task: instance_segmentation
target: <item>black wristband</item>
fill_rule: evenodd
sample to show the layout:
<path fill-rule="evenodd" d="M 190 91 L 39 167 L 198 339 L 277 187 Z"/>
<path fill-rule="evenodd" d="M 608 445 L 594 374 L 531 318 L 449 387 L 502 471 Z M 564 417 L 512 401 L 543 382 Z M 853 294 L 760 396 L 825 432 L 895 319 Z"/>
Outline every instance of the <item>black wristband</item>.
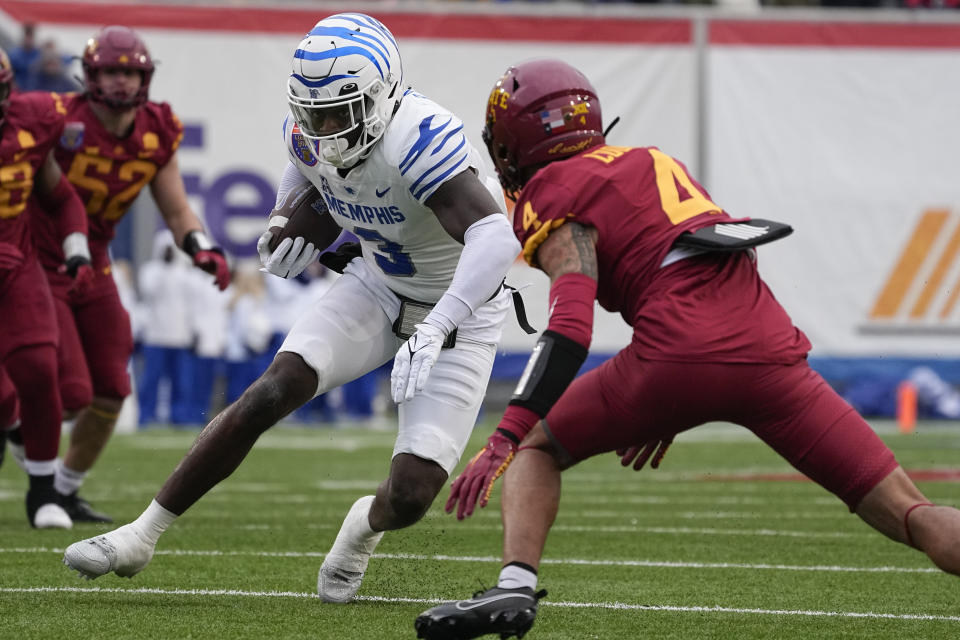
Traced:
<path fill-rule="evenodd" d="M 192 230 L 186 234 L 183 240 L 182 250 L 192 258 L 197 252 L 207 250 L 216 250 L 217 248 L 212 244 L 210 240 L 202 230 Z"/>
<path fill-rule="evenodd" d="M 91 260 L 85 256 L 75 255 L 66 259 L 65 266 L 66 273 L 71 277 L 76 277 L 77 272 L 80 267 L 86 265 L 92 265 Z"/>
<path fill-rule="evenodd" d="M 495 431 L 510 440 L 516 445 L 520 445 L 520 438 L 515 434 L 511 431 L 501 428 L 497 428 Z"/>
<path fill-rule="evenodd" d="M 586 358 L 588 349 L 579 343 L 557 332 L 547 329 L 540 337 L 523 373 L 509 404 L 527 408 L 542 418 L 546 415 L 575 377 Z"/>

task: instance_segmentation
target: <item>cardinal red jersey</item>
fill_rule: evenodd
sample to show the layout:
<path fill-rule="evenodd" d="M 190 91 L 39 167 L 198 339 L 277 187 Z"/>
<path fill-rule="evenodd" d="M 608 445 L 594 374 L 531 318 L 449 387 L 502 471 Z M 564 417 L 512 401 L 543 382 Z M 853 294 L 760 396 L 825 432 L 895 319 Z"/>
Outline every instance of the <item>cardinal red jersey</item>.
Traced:
<path fill-rule="evenodd" d="M 53 146 L 60 137 L 64 128 L 64 105 L 58 97 L 45 92 L 13 93 L 3 122 L 0 126 L 0 274 L 7 273 L 35 254 L 26 216 L 28 199 L 34 188 L 35 177 Z M 56 223 L 51 220 L 51 228 L 56 234 Z M 36 214 L 47 218 L 46 212 L 40 211 Z"/>
<path fill-rule="evenodd" d="M 711 200 L 705 189 L 689 175 L 683 164 L 656 148 L 636 148 L 600 146 L 566 160 L 546 165 L 525 186 L 514 211 L 514 227 L 527 262 L 536 267 L 536 250 L 552 231 L 571 220 L 597 230 L 598 301 L 606 310 L 619 312 L 634 329 L 633 343 L 639 356 L 650 360 L 712 362 L 794 362 L 804 357 L 811 346 L 805 335 L 796 328 L 757 273 L 753 252 L 707 253 L 661 266 L 680 234 L 716 223 L 736 221 Z"/>
<path fill-rule="evenodd" d="M 172 158 L 183 136 L 183 126 L 167 103 L 148 102 L 138 108 L 132 131 L 128 136 L 120 138 L 105 130 L 84 94 L 68 94 L 63 97 L 66 113 L 66 123 L 55 148 L 56 160 L 85 205 L 89 218 L 89 243 L 94 267 L 99 271 L 109 267 L 108 245 L 114 235 L 116 226 L 141 191 Z M 46 220 L 37 220 L 33 225 L 44 268 L 52 272 L 64 261 L 62 250 L 53 226 Z"/>

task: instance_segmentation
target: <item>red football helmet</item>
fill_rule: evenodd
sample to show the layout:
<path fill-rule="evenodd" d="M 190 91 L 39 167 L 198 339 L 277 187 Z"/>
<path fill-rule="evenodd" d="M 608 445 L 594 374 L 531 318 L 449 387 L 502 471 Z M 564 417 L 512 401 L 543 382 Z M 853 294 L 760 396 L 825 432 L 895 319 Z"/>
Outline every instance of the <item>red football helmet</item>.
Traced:
<path fill-rule="evenodd" d="M 112 108 L 123 109 L 140 105 L 147 101 L 150 82 L 154 71 L 154 65 L 146 46 L 137 34 L 126 26 L 107 26 L 88 40 L 82 58 L 82 63 L 87 93 L 93 101 L 100 102 Z M 132 97 L 118 92 L 108 95 L 98 84 L 98 72 L 106 69 L 135 69 L 141 72 L 142 82 L 139 90 Z"/>
<path fill-rule="evenodd" d="M 14 86 L 14 72 L 9 57 L 3 49 L 0 49 L 0 124 L 2 124 L 9 106 L 11 96 Z"/>
<path fill-rule="evenodd" d="M 601 109 L 595 89 L 583 74 L 565 62 L 553 59 L 542 59 L 522 63 L 510 67 L 495 85 L 490 95 L 486 112 L 486 123 L 482 135 L 508 197 L 515 200 L 518 192 L 532 174 L 530 169 L 577 154 L 585 150 L 604 143 Z"/>

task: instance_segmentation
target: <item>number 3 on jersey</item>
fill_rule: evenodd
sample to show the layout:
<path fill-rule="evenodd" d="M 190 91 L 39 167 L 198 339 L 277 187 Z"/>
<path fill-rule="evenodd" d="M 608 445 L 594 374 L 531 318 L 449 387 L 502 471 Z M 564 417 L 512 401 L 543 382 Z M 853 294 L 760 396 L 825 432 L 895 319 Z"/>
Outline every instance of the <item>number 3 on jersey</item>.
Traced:
<path fill-rule="evenodd" d="M 694 184 L 690 177 L 681 165 L 673 158 L 652 147 L 649 151 L 653 159 L 657 186 L 660 197 L 662 208 L 672 223 L 676 225 L 681 223 L 688 219 L 704 213 L 720 213 L 722 209 L 705 196 Z M 681 201 L 678 185 L 683 187 L 689 196 Z"/>
<path fill-rule="evenodd" d="M 375 253 L 376 264 L 388 275 L 399 277 L 408 277 L 416 274 L 416 269 L 409 254 L 404 252 L 401 244 L 386 239 L 378 231 L 362 228 L 355 228 L 353 232 L 365 241 L 377 243 L 377 249 L 383 253 Z"/>

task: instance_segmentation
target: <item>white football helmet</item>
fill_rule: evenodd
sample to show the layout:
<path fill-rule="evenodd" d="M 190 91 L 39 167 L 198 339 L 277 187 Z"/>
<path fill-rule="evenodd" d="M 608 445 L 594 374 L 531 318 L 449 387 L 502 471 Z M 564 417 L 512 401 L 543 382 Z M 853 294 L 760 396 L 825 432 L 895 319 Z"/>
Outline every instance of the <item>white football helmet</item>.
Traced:
<path fill-rule="evenodd" d="M 369 154 L 373 146 L 382 136 L 402 95 L 402 63 L 395 39 L 383 24 L 370 16 L 358 13 L 341 13 L 319 21 L 300 43 L 293 57 L 292 72 L 288 81 L 288 100 L 292 114 L 303 136 L 312 141 L 320 160 L 337 167 L 350 167 Z"/>

